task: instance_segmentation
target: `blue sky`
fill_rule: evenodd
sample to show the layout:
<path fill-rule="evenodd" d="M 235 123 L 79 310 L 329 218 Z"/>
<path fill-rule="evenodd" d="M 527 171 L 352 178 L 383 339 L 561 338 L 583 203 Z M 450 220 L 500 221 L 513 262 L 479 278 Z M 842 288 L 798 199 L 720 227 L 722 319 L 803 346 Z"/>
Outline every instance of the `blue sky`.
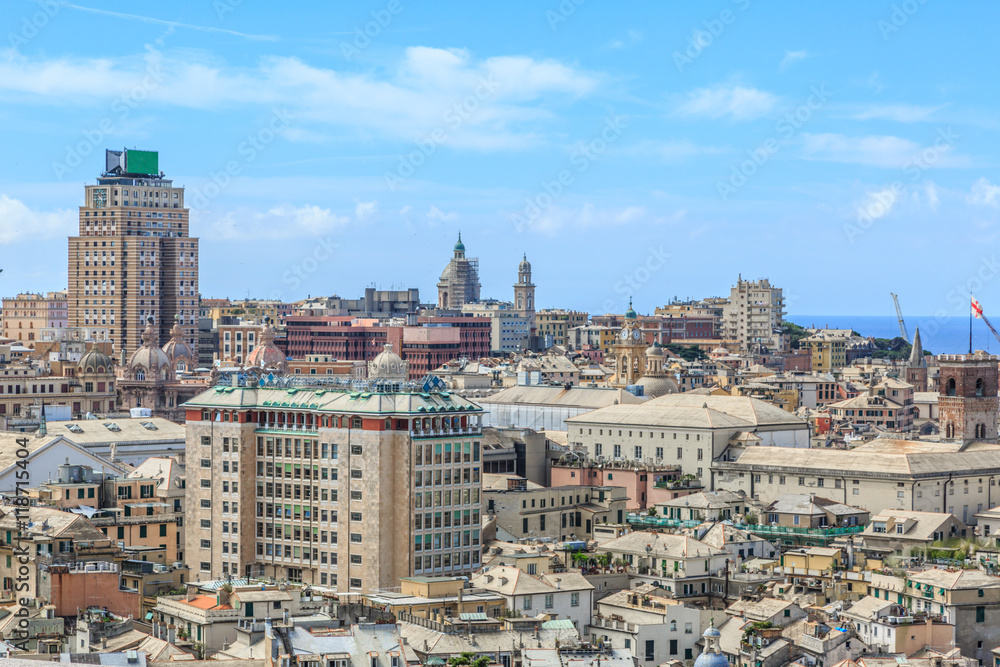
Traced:
<path fill-rule="evenodd" d="M 533 263 L 539 305 L 621 312 L 631 293 L 640 312 L 676 297 L 722 295 L 738 277 L 766 277 L 786 289 L 790 313 L 892 315 L 891 290 L 910 314 L 966 315 L 970 287 L 987 309 L 1000 302 L 995 255 L 1000 189 L 995 160 L 998 136 L 995 32 L 1000 6 L 984 2 L 765 3 L 753 0 L 688 3 L 636 2 L 623 5 L 584 0 L 481 3 L 385 1 L 275 3 L 252 0 L 221 0 L 126 6 L 9 0 L 0 19 L 0 227 L 0 293 L 62 289 L 66 280 L 66 236 L 74 232 L 84 184 L 98 176 L 106 147 L 159 149 L 161 170 L 188 189 L 193 234 L 202 238 L 201 288 L 204 296 L 358 295 L 366 285 L 418 287 L 428 302 L 460 228 L 470 256 L 479 256 L 484 295 L 508 299 L 523 251 Z"/>

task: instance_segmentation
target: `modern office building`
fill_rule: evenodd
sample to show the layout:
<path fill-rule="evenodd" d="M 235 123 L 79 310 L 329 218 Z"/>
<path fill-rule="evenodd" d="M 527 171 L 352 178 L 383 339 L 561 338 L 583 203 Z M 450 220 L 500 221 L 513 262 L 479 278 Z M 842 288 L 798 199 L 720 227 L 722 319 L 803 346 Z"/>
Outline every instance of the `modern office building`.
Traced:
<path fill-rule="evenodd" d="M 481 407 L 445 391 L 426 391 L 407 383 L 408 365 L 389 346 L 369 364 L 367 384 L 349 388 L 338 382 L 285 376 L 262 382 L 247 379 L 250 371 L 235 374 L 187 403 L 187 560 L 199 578 L 252 575 L 333 587 L 341 592 L 373 592 L 398 585 L 403 576 L 461 576 L 479 568 L 481 548 Z"/>
<path fill-rule="evenodd" d="M 199 239 L 189 237 L 189 210 L 185 207 L 184 190 L 165 178 L 158 165 L 158 152 L 131 150 L 117 151 L 107 150 L 105 170 L 93 185 L 86 185 L 83 205 L 79 209 L 79 234 L 69 238 L 68 277 L 68 320 L 71 327 L 105 326 L 114 345 L 116 358 L 127 358 L 141 345 L 147 317 L 153 316 L 157 340 L 169 340 L 176 314 L 185 342 L 197 349 Z"/>

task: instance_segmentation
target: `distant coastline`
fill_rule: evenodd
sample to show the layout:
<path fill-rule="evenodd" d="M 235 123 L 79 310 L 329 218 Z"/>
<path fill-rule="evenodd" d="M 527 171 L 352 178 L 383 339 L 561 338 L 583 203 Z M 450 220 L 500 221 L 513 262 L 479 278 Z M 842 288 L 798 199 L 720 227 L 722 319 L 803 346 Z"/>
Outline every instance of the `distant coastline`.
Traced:
<path fill-rule="evenodd" d="M 910 339 L 919 325 L 923 347 L 934 354 L 951 353 L 967 353 L 969 346 L 969 317 L 903 316 Z M 787 320 L 803 327 L 851 329 L 866 337 L 893 338 L 900 336 L 899 326 L 895 316 L 815 315 L 786 315 Z M 981 349 L 1000 355 L 1000 344 L 982 321 L 976 319 L 973 323 L 973 349 Z"/>

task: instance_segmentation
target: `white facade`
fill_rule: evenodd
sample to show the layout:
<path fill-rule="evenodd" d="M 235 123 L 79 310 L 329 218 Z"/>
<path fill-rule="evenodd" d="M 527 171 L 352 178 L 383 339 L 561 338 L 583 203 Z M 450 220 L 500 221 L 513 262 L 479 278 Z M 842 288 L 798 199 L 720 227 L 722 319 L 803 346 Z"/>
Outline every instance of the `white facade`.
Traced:
<path fill-rule="evenodd" d="M 59 466 L 68 462 L 75 465 L 89 465 L 97 472 L 124 476 L 125 470 L 105 459 L 93 454 L 62 437 L 38 438 L 32 434 L 23 436 L 23 440 L 28 441 L 23 445 L 16 443 L 21 437 L 5 433 L 0 445 L 2 457 L 0 472 L 0 493 L 15 493 L 19 482 L 24 488 L 36 487 L 43 482 L 57 479 Z M 22 447 L 29 452 L 26 458 L 19 458 L 17 453 Z M 25 462 L 22 466 L 19 462 Z"/>
<path fill-rule="evenodd" d="M 672 660 L 693 660 L 698 654 L 697 642 L 701 639 L 702 631 L 710 622 L 711 610 L 701 610 L 668 600 L 669 604 L 664 604 L 664 598 L 643 595 L 634 591 L 622 591 L 597 602 L 597 613 L 587 633 L 592 642 L 603 640 L 614 648 L 629 651 L 641 667 L 654 667 Z M 639 604 L 632 604 L 629 600 L 636 599 Z M 619 615 L 623 620 L 612 619 Z"/>

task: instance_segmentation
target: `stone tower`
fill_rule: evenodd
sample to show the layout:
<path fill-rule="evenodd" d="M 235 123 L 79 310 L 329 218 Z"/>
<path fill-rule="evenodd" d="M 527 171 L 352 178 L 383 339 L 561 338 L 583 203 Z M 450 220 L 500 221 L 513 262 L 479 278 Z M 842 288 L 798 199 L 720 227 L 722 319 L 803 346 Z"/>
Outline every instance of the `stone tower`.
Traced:
<path fill-rule="evenodd" d="M 535 287 L 531 279 L 531 266 L 525 255 L 518 269 L 518 280 L 514 287 L 514 295 L 515 309 L 521 316 L 525 317 L 528 323 L 529 335 L 533 335 L 535 330 Z"/>
<path fill-rule="evenodd" d="M 613 351 L 616 361 L 615 373 L 612 379 L 612 385 L 619 387 L 623 387 L 635 384 L 646 370 L 646 350 L 647 344 L 640 325 L 637 314 L 633 307 L 630 299 L 629 308 L 625 315 L 625 323 L 618 335 L 618 341 L 613 347 Z"/>
<path fill-rule="evenodd" d="M 466 250 L 460 234 L 454 248 L 454 254 L 452 259 L 443 271 L 438 284 L 438 308 L 458 310 L 465 304 L 479 302 L 481 285 L 479 281 L 478 268 L 478 259 L 471 259 L 466 257 Z"/>
<path fill-rule="evenodd" d="M 914 386 L 914 392 L 927 392 L 927 387 L 928 373 L 927 364 L 923 351 L 920 335 L 919 326 L 915 331 L 911 352 L 906 368 L 906 382 Z"/>
<path fill-rule="evenodd" d="M 998 365 L 1000 357 L 977 351 L 970 355 L 940 355 L 938 359 L 940 367 L 939 386 L 939 421 L 942 440 L 966 444 L 976 441 L 996 442 L 998 433 Z"/>

